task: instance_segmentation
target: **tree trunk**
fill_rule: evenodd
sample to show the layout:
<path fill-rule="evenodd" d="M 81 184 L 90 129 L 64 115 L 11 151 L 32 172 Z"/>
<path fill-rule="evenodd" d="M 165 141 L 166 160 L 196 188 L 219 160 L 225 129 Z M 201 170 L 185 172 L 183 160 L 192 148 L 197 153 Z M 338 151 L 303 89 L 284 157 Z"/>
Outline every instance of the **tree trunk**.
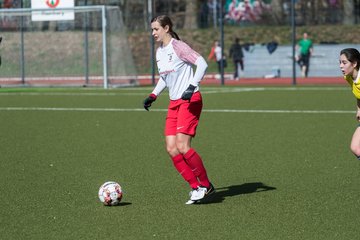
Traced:
<path fill-rule="evenodd" d="M 197 29 L 197 22 L 196 5 L 196 1 L 190 0 L 186 0 L 186 4 L 185 17 L 184 27 L 188 29 Z"/>
<path fill-rule="evenodd" d="M 347 25 L 351 25 L 354 24 L 355 20 L 353 12 L 354 7 L 354 3 L 353 0 L 344 0 L 343 4 L 344 10 L 344 15 L 343 24 Z"/>
<path fill-rule="evenodd" d="M 283 11 L 283 0 L 272 0 L 271 3 L 272 15 L 276 23 L 280 24 L 284 23 L 284 19 L 285 13 Z"/>

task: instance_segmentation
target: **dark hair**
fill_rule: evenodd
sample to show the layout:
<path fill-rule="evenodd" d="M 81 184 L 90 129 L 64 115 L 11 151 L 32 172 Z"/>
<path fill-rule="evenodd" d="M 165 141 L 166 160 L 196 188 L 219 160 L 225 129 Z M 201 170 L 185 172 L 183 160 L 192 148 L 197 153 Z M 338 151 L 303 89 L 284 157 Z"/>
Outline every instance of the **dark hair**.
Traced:
<path fill-rule="evenodd" d="M 340 55 L 342 55 L 344 54 L 347 59 L 352 63 L 357 63 L 356 69 L 359 70 L 360 66 L 360 54 L 358 50 L 354 48 L 348 48 L 341 50 Z"/>
<path fill-rule="evenodd" d="M 166 27 L 164 26 L 169 26 L 169 34 L 174 38 L 178 40 L 180 40 L 180 39 L 176 32 L 174 32 L 172 28 L 173 28 L 173 24 L 170 18 L 166 15 L 159 15 L 161 16 L 157 16 L 151 19 L 151 23 L 155 22 L 159 22 L 160 25 L 164 28 Z"/>

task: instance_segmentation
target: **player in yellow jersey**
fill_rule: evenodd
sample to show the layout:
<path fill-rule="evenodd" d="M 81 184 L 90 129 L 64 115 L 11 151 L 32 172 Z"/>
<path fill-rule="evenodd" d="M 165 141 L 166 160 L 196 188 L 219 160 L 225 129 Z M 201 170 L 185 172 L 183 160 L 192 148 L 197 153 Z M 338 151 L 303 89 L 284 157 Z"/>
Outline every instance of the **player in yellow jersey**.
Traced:
<path fill-rule="evenodd" d="M 340 53 L 340 61 L 339 59 L 340 68 L 344 76 L 344 79 L 348 82 L 352 89 L 352 91 L 357 101 L 357 107 L 356 118 L 360 124 L 360 72 L 359 70 L 360 66 L 360 54 L 358 50 L 353 48 L 345 48 Z M 350 149 L 360 161 L 360 125 L 359 124 L 354 133 L 351 142 Z"/>

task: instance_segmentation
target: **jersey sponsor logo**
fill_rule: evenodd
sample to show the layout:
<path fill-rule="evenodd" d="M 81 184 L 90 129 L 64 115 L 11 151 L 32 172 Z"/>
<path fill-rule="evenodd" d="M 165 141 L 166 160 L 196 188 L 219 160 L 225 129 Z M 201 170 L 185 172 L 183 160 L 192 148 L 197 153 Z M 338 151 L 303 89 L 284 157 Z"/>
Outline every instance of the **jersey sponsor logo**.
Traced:
<path fill-rule="evenodd" d="M 173 60 L 173 54 L 175 53 L 170 53 L 168 54 L 169 58 L 168 62 L 172 62 Z"/>
<path fill-rule="evenodd" d="M 169 70 L 161 72 L 160 73 L 160 69 L 159 72 L 160 75 L 167 74 L 174 72 L 176 71 L 173 69 L 171 70 Z"/>

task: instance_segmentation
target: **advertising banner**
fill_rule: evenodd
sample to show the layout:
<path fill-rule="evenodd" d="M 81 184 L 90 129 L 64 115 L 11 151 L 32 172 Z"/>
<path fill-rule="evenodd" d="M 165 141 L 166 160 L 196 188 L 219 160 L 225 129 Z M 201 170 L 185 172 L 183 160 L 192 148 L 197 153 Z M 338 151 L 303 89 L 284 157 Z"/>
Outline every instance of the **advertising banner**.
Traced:
<path fill-rule="evenodd" d="M 31 8 L 34 9 L 43 9 L 47 11 L 33 11 L 32 14 L 32 21 L 57 21 L 70 20 L 74 20 L 74 11 L 72 10 L 57 10 L 55 9 L 69 8 L 73 8 L 74 6 L 74 0 L 31 0 Z"/>

